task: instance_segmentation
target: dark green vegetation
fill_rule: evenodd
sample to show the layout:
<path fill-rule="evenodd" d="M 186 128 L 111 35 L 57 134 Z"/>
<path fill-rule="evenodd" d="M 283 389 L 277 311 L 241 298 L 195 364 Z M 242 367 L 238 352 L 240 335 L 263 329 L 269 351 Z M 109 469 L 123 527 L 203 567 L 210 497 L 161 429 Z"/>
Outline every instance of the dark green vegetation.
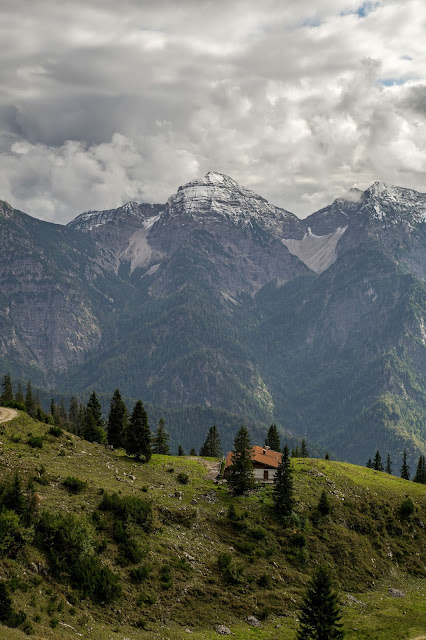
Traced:
<path fill-rule="evenodd" d="M 306 593 L 301 610 L 299 629 L 297 633 L 297 640 L 342 640 L 344 636 L 341 620 L 342 616 L 339 605 L 337 593 L 333 590 L 333 585 L 330 573 L 324 566 L 320 566 L 315 571 L 311 581 L 308 585 Z"/>
<path fill-rule="evenodd" d="M 294 487 L 294 508 L 290 520 L 284 524 L 276 517 L 272 486 L 261 487 L 248 495 L 232 497 L 226 485 L 215 485 L 206 476 L 210 462 L 155 454 L 146 465 L 97 443 L 92 444 L 64 431 L 60 437 L 49 433 L 49 426 L 22 414 L 16 420 L 1 425 L 0 466 L 1 485 L 0 546 L 0 609 L 26 615 L 19 628 L 1 627 L 2 639 L 13 640 L 24 637 L 23 625 L 28 622 L 37 638 L 69 640 L 79 633 L 100 640 L 116 637 L 184 640 L 189 627 L 195 640 L 211 640 L 217 636 L 215 624 L 226 624 L 239 640 L 252 636 L 264 640 L 294 640 L 303 599 L 315 567 L 324 563 L 331 568 L 342 603 L 342 620 L 347 640 L 408 640 L 423 633 L 426 623 L 425 597 L 426 589 L 426 500 L 425 487 L 382 472 L 331 461 L 303 458 L 291 459 Z M 29 432 L 44 440 L 42 449 L 32 449 L 27 442 Z M 71 477 L 87 484 L 73 494 L 65 484 Z M 246 617 L 254 614 L 261 622 L 261 628 L 250 630 Z M 388 591 L 395 588 L 406 595 L 396 598 Z M 324 510 L 324 492 L 329 508 Z"/>

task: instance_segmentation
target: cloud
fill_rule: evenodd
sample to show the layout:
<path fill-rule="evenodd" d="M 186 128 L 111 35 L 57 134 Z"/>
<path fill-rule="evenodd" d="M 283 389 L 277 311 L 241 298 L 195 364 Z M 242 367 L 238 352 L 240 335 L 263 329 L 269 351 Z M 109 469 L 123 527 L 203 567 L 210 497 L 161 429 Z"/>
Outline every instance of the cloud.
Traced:
<path fill-rule="evenodd" d="M 163 202 L 184 182 L 212 170 L 223 171 L 275 203 L 304 216 L 342 195 L 355 183 L 362 188 L 378 180 L 424 190 L 426 135 L 426 60 L 423 34 L 426 10 L 418 0 L 366 2 L 347 0 L 291 0 L 287 2 L 243 0 L 230 3 L 224 0 L 138 1 L 93 0 L 58 3 L 48 0 L 3 0 L 0 27 L 0 86 L 0 197 L 38 217 L 64 222 L 85 209 L 114 207 L 130 199 Z"/>

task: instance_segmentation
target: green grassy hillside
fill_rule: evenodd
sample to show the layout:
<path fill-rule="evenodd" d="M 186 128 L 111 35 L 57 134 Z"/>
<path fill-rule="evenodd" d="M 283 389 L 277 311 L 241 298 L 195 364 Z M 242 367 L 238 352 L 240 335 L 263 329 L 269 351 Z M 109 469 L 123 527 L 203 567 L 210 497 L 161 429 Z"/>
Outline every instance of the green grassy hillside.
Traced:
<path fill-rule="evenodd" d="M 298 611 L 306 584 L 314 567 L 323 562 L 332 568 L 341 597 L 347 640 L 407 640 L 426 633 L 426 487 L 362 467 L 316 459 L 293 459 L 298 513 L 286 529 L 274 517 L 270 487 L 262 487 L 248 496 L 231 498 L 225 485 L 215 485 L 210 477 L 216 461 L 155 455 L 148 465 L 139 464 L 125 455 L 82 440 L 72 434 L 49 434 L 49 427 L 24 415 L 0 426 L 0 477 L 3 502 L 16 469 L 33 499 L 34 522 L 9 527 L 6 536 L 4 522 L 0 522 L 0 579 L 7 583 L 15 610 L 26 613 L 26 631 L 41 639 L 95 638 L 99 640 L 149 638 L 210 640 L 219 636 L 214 627 L 220 623 L 229 627 L 237 639 L 292 640 L 295 636 Z M 322 517 L 315 507 L 324 488 L 332 505 L 330 514 Z M 24 630 L 0 626 L 0 636 L 6 640 L 25 637 Z M 260 620 L 260 628 L 251 627 L 246 620 L 252 614 Z M 414 510 L 400 508 L 410 499 Z M 62 536 L 60 527 L 67 528 L 68 537 Z M 95 580 L 102 575 L 101 589 Z"/>

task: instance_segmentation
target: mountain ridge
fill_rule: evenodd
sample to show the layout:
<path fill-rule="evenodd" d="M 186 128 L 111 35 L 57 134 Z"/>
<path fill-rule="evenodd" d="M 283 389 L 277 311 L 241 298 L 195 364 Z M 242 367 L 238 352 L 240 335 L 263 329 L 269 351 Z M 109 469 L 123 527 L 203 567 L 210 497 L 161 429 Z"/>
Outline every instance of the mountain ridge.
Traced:
<path fill-rule="evenodd" d="M 219 409 L 264 423 L 275 421 L 289 432 L 304 432 L 320 444 L 359 462 L 382 430 L 392 453 L 412 445 L 415 451 L 426 450 L 426 397 L 418 390 L 425 386 L 426 266 L 425 194 L 376 182 L 364 192 L 355 189 L 304 220 L 270 203 L 224 174 L 211 172 L 183 186 L 162 205 L 129 203 L 116 209 L 82 213 L 66 226 L 37 221 L 4 205 L 0 217 L 3 276 L 0 280 L 0 325 L 4 338 L 0 345 L 0 361 L 4 369 L 22 377 L 35 374 L 37 382 L 77 393 L 95 388 L 105 394 L 118 385 L 124 394 L 175 410 L 194 406 Z M 358 453 L 350 444 L 351 426 L 356 425 Z M 37 326 L 31 321 L 37 309 Z"/>

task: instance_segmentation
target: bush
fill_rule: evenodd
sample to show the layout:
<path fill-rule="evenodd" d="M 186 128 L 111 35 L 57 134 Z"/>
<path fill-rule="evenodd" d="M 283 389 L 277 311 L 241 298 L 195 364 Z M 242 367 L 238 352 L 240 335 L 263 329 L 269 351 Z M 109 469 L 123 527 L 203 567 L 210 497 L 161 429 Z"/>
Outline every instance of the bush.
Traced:
<path fill-rule="evenodd" d="M 415 509 L 414 503 L 412 502 L 411 498 L 408 498 L 402 502 L 399 509 L 399 513 L 402 519 L 407 519 L 414 513 Z"/>
<path fill-rule="evenodd" d="M 136 583 L 140 583 L 146 580 L 149 576 L 150 572 L 150 568 L 146 565 L 136 568 L 130 570 L 129 575 L 132 582 Z"/>
<path fill-rule="evenodd" d="M 76 494 L 82 492 L 87 486 L 87 482 L 81 480 L 77 478 L 72 476 L 68 476 L 62 483 L 71 493 Z"/>
<path fill-rule="evenodd" d="M 98 508 L 103 511 L 110 511 L 123 521 L 132 522 L 141 526 L 146 531 L 150 530 L 152 523 L 152 506 L 150 502 L 133 496 L 128 496 L 121 498 L 117 493 L 109 494 L 105 493 Z"/>
<path fill-rule="evenodd" d="M 257 526 L 249 531 L 250 536 L 257 540 L 261 540 L 265 538 L 266 536 L 266 532 L 261 526 Z"/>
<path fill-rule="evenodd" d="M 189 483 L 189 476 L 187 473 L 181 472 L 177 475 L 177 479 L 180 484 L 185 485 Z"/>
<path fill-rule="evenodd" d="M 60 437 L 61 436 L 63 432 L 61 428 L 60 427 L 52 426 L 49 429 L 48 433 L 56 437 Z"/>
<path fill-rule="evenodd" d="M 261 574 L 257 580 L 256 581 L 259 586 L 263 588 L 270 588 L 272 583 L 271 576 L 268 574 Z"/>
<path fill-rule="evenodd" d="M 43 437 L 39 436 L 32 436 L 28 439 L 27 443 L 30 447 L 35 448 L 40 448 L 40 450 L 43 446 L 43 441 L 44 441 Z"/>

